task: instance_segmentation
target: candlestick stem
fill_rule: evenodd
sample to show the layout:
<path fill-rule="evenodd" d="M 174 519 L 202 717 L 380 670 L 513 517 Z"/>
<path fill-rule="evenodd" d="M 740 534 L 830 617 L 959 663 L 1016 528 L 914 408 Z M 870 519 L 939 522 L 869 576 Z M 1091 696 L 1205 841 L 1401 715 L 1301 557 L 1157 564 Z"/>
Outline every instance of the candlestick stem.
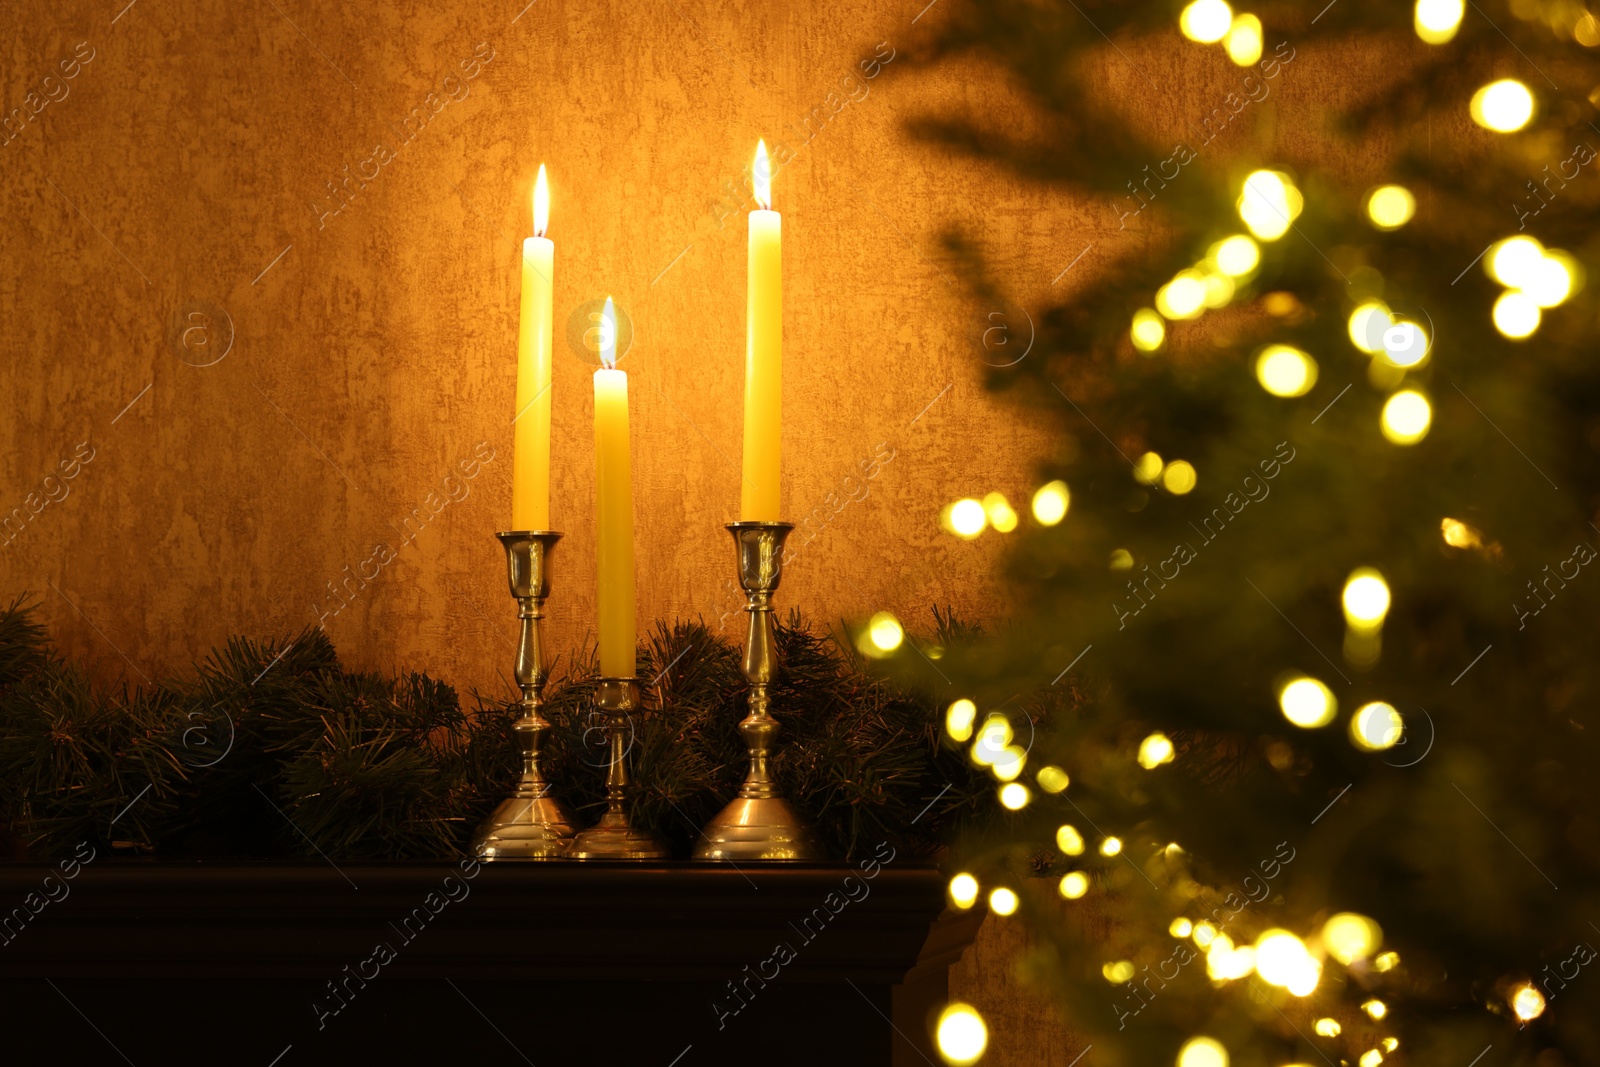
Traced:
<path fill-rule="evenodd" d="M 522 713 L 512 728 L 522 755 L 523 772 L 511 797 L 501 803 L 479 829 L 472 850 L 482 860 L 516 859 L 523 860 L 552 859 L 563 855 L 573 836 L 572 820 L 544 776 L 541 764 L 543 740 L 551 725 L 541 712 L 546 673 L 541 637 L 544 604 L 549 594 L 549 557 L 562 534 L 551 531 L 513 531 L 496 534 L 506 550 L 510 591 L 517 601 L 520 630 L 514 674 L 522 695 L 519 704 Z"/>
<path fill-rule="evenodd" d="M 747 596 L 748 629 L 741 669 L 750 685 L 749 713 L 738 726 L 750 756 L 750 770 L 736 798 L 704 829 L 694 857 L 703 860 L 815 860 L 822 856 L 807 826 L 780 794 L 769 767 L 780 724 L 771 714 L 770 686 L 776 674 L 777 656 L 772 597 L 780 582 L 783 547 L 792 523 L 745 521 L 727 525 L 736 543 L 740 583 Z"/>

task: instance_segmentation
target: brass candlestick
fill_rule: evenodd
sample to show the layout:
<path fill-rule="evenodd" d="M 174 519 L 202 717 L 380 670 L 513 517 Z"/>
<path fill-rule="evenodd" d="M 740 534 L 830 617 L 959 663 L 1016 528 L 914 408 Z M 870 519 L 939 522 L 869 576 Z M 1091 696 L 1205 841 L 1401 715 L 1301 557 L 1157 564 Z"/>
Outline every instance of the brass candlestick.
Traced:
<path fill-rule="evenodd" d="M 549 594 L 548 559 L 561 534 L 553 531 L 511 531 L 496 534 L 506 550 L 510 591 L 517 600 L 521 629 L 514 677 L 522 692 L 522 717 L 512 725 L 523 757 L 523 773 L 512 796 L 500 804 L 480 828 L 474 840 L 473 852 L 483 860 L 519 859 L 526 860 L 553 859 L 563 854 L 572 840 L 572 817 L 554 796 L 539 764 L 543 740 L 551 724 L 541 715 L 542 691 L 547 677 L 541 641 L 544 602 Z"/>
<path fill-rule="evenodd" d="M 769 685 L 775 675 L 776 657 L 772 596 L 780 583 L 783 546 L 792 523 L 747 521 L 727 524 L 736 544 L 740 584 L 746 594 L 749 623 L 742 670 L 751 687 L 749 699 L 750 714 L 738 725 L 750 755 L 750 770 L 736 798 L 706 826 L 693 856 L 701 860 L 816 860 L 822 855 L 804 822 L 779 794 L 769 772 L 769 762 L 780 725 L 770 714 Z"/>
<path fill-rule="evenodd" d="M 611 719 L 608 726 L 610 761 L 606 780 L 607 810 L 595 826 L 577 835 L 564 856 L 579 860 L 647 860 L 667 858 L 669 851 L 655 836 L 632 827 L 625 807 L 631 781 L 628 770 L 628 756 L 631 742 L 626 739 L 632 713 L 640 708 L 640 692 L 636 678 L 599 678 L 594 705 Z"/>

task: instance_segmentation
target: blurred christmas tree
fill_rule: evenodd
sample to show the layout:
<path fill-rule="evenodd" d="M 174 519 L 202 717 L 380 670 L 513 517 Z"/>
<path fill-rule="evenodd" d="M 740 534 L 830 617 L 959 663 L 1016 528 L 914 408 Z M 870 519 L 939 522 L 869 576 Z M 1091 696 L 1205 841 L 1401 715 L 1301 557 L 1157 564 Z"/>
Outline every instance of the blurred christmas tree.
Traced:
<path fill-rule="evenodd" d="M 1046 947 L 1034 956 L 1099 1065 L 1600 1064 L 1600 867 L 1600 797 L 1592 722 L 1600 692 L 1600 573 L 1587 571 L 1600 537 L 1600 366 L 1593 349 L 1596 302 L 1582 280 L 1597 259 L 1600 22 L 1577 0 L 1261 3 L 1248 15 L 1221 1 L 990 0 L 947 7 L 918 62 L 993 75 L 1019 106 L 921 123 L 921 135 L 1102 205 L 1137 241 L 1090 234 L 1103 268 L 1060 305 L 1036 314 L 1038 337 L 1025 359 L 987 372 L 993 385 L 1058 432 L 1028 519 L 997 497 L 954 504 L 944 520 L 961 537 L 1012 529 L 1006 564 L 1024 605 L 1016 626 L 927 657 L 882 649 L 892 666 L 950 696 L 948 737 L 994 769 L 1007 829 L 964 842 L 951 896 L 1032 922 Z M 1084 708 L 1032 736 L 1018 692 L 1077 687 Z M 952 235 L 985 308 L 1011 303 L 974 246 Z M 966 1063 L 981 1046 L 977 1021 L 957 1010 L 942 1025 L 948 1057 Z M 1154 97 L 1182 119 L 1177 137 L 1149 132 Z"/>

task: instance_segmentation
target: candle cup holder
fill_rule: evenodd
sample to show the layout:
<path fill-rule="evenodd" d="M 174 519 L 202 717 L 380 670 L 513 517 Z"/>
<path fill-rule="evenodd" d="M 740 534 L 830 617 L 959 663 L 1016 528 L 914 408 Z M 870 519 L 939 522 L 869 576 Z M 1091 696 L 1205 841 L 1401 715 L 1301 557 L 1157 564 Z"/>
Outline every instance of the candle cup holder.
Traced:
<path fill-rule="evenodd" d="M 520 689 L 522 714 L 512 727 L 522 754 L 523 772 L 513 795 L 499 805 L 479 829 L 473 841 L 473 853 L 482 860 L 545 860 L 562 856 L 573 838 L 573 821 L 544 776 L 540 763 L 543 740 L 551 725 L 541 714 L 546 673 L 541 638 L 544 603 L 549 594 L 549 556 L 562 534 L 550 531 L 511 531 L 496 534 L 506 550 L 510 590 L 517 601 L 521 629 L 514 674 Z"/>
<path fill-rule="evenodd" d="M 705 827 L 693 857 L 698 860 L 733 861 L 817 860 L 822 854 L 804 821 L 780 795 L 768 769 L 780 724 L 770 713 L 769 686 L 775 674 L 777 660 L 772 597 L 780 582 L 784 540 L 794 526 L 784 522 L 746 522 L 727 524 L 736 544 L 740 583 L 747 596 L 748 634 L 741 669 L 751 688 L 748 715 L 738 726 L 749 752 L 750 770 L 736 798 Z"/>
<path fill-rule="evenodd" d="M 598 679 L 595 707 L 610 718 L 607 728 L 610 759 L 606 780 L 607 810 L 595 826 L 577 835 L 565 854 L 566 858 L 578 860 L 647 860 L 668 858 L 670 852 L 653 834 L 632 828 L 626 809 L 626 802 L 631 783 L 628 767 L 629 742 L 625 738 L 632 713 L 640 708 L 640 691 L 636 678 L 603 678 Z"/>

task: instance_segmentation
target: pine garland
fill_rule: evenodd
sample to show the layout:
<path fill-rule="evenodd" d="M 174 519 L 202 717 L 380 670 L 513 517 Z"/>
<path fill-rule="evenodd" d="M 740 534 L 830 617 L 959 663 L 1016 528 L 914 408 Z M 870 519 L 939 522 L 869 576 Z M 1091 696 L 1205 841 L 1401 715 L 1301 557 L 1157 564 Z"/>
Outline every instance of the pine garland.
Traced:
<path fill-rule="evenodd" d="M 391 859 L 460 856 L 480 822 L 510 791 L 521 768 L 511 726 L 519 713 L 513 698 L 473 693 L 470 714 L 453 687 L 418 672 L 391 677 L 347 670 L 320 628 L 270 643 L 235 637 L 198 664 L 191 679 L 104 691 L 56 654 L 22 598 L 0 611 L 0 823 L 15 858 L 47 858 L 70 851 L 81 840 L 154 857 Z M 777 628 L 782 666 L 773 701 L 784 727 L 773 769 L 787 795 L 813 823 L 830 856 L 843 859 L 884 839 L 911 855 L 928 856 L 977 819 L 993 818 L 986 775 L 942 738 L 942 709 L 929 697 L 872 676 L 849 643 L 811 630 L 794 614 Z M 738 645 L 699 622 L 658 625 L 640 650 L 638 670 L 646 708 L 634 720 L 629 749 L 636 785 L 632 816 L 687 856 L 702 826 L 735 794 L 748 762 L 736 728 L 747 699 Z M 557 664 L 546 690 L 551 721 L 546 771 L 583 824 L 603 808 L 604 736 L 592 703 L 597 667 L 592 648 Z M 936 644 L 949 643 L 963 628 L 936 612 Z"/>

